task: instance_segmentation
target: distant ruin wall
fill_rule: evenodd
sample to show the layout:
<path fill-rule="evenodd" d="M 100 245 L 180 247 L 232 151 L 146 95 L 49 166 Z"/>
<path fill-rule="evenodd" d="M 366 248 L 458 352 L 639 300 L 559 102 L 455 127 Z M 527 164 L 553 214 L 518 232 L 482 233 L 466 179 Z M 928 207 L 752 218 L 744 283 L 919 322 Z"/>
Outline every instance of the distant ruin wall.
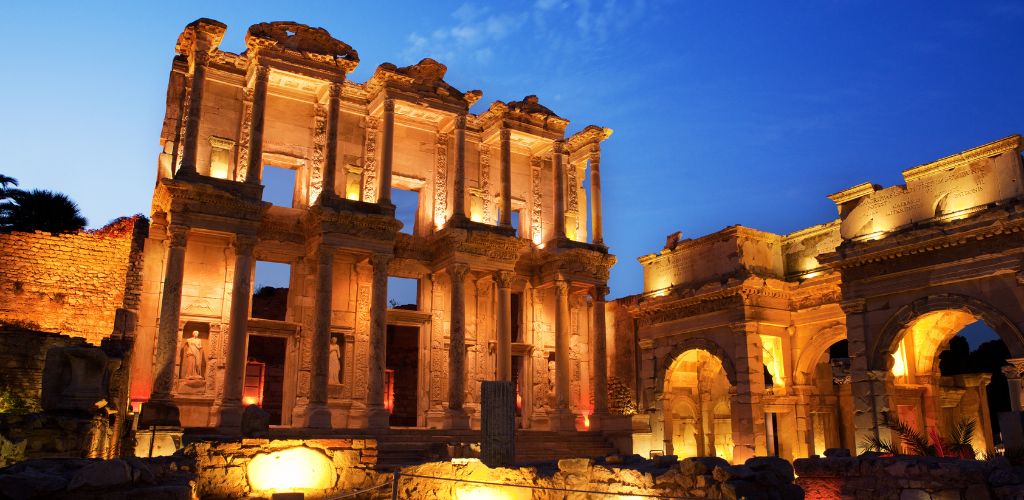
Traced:
<path fill-rule="evenodd" d="M 83 338 L 94 345 L 114 331 L 118 309 L 138 311 L 141 288 L 142 245 L 148 229 L 146 218 L 136 216 L 119 220 L 97 231 L 58 235 L 42 232 L 0 234 L 0 323 Z M 128 333 L 134 329 L 134 313 L 120 316 L 124 321 L 117 328 Z"/>
<path fill-rule="evenodd" d="M 0 391 L 5 391 L 10 396 L 21 398 L 30 408 L 37 411 L 40 403 L 43 371 L 47 351 L 53 347 L 81 346 L 85 344 L 84 340 L 63 335 L 5 328 L 0 328 L 0 368 L 3 374 L 0 384 Z"/>

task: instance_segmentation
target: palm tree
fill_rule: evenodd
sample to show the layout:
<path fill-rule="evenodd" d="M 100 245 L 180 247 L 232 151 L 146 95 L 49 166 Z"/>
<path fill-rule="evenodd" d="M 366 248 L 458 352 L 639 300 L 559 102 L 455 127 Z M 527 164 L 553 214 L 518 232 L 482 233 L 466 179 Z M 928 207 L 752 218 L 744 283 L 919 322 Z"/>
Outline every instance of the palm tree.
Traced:
<path fill-rule="evenodd" d="M 875 451 L 890 455 L 901 455 L 906 454 L 924 456 L 953 457 L 967 459 L 973 459 L 975 455 L 972 443 L 973 437 L 976 431 L 976 422 L 972 419 L 961 419 L 953 424 L 947 436 L 940 436 L 933 430 L 927 433 L 918 430 L 908 423 L 901 420 L 897 417 L 889 417 L 883 425 L 895 433 L 902 445 L 897 442 L 884 440 L 876 436 L 872 436 L 864 441 L 863 446 L 870 451 Z"/>
<path fill-rule="evenodd" d="M 15 180 L 5 176 L 0 176 L 0 184 L 3 190 L 0 194 L 0 231 L 9 232 L 13 231 L 30 232 L 38 230 L 45 231 L 55 234 L 78 231 L 84 228 L 87 222 L 80 212 L 78 205 L 65 194 L 44 190 L 34 189 L 30 191 L 6 188 L 7 184 L 16 184 Z"/>

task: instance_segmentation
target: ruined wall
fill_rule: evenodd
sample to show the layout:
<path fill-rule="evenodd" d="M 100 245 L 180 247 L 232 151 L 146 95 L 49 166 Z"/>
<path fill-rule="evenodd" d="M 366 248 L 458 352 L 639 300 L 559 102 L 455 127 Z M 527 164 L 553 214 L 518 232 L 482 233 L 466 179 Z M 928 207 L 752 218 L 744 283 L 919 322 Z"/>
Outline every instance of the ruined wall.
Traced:
<path fill-rule="evenodd" d="M 0 234 L 0 253 L 3 257 L 0 267 L 0 323 L 7 323 L 44 331 L 58 332 L 97 344 L 115 329 L 115 313 L 120 308 L 136 311 L 139 306 L 142 258 L 141 249 L 148 227 L 145 218 L 135 217 L 121 220 L 94 232 L 57 235 L 41 232 Z M 134 324 L 124 325 L 131 332 Z"/>
<path fill-rule="evenodd" d="M 1002 499 L 1021 498 L 1024 493 L 1024 469 L 1013 467 L 1002 457 L 982 461 L 927 457 L 835 457 L 798 459 L 793 464 L 798 478 L 795 482 L 804 489 L 806 500 L 841 498 L 871 498 L 882 499 L 927 498 Z"/>
<path fill-rule="evenodd" d="M 7 390 L 10 394 L 26 401 L 30 408 L 38 408 L 41 396 L 42 376 L 47 350 L 53 347 L 78 346 L 86 345 L 84 340 L 54 333 L 40 332 L 3 327 L 0 331 L 0 368 L 3 374 L 0 390 Z"/>

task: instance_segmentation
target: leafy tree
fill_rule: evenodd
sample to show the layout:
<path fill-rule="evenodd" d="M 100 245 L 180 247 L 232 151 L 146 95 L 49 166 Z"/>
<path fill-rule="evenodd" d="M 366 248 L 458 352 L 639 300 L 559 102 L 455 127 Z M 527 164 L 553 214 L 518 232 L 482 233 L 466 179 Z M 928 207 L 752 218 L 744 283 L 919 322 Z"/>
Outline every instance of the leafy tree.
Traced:
<path fill-rule="evenodd" d="M 946 436 L 940 436 L 934 431 L 927 433 L 918 430 L 908 423 L 902 421 L 898 418 L 890 417 L 889 421 L 882 425 L 894 431 L 900 442 L 887 441 L 876 436 L 872 436 L 864 441 L 863 446 L 870 451 L 876 451 L 891 455 L 907 455 L 950 457 L 968 459 L 973 459 L 975 455 L 971 442 L 976 431 L 976 422 L 971 419 L 962 419 L 954 424 Z"/>
<path fill-rule="evenodd" d="M 54 234 L 73 232 L 83 229 L 87 222 L 80 212 L 78 205 L 65 194 L 46 190 L 35 189 L 28 191 L 6 187 L 12 184 L 17 185 L 15 180 L 7 176 L 0 176 L 0 231 L 9 232 L 13 231 L 30 232 L 38 230 L 50 232 Z"/>

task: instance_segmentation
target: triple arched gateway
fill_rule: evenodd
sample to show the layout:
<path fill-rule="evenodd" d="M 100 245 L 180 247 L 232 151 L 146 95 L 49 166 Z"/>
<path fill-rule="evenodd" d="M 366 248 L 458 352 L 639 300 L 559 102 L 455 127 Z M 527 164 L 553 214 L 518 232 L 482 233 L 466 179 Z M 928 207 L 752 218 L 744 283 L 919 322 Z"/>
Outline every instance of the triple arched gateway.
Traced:
<path fill-rule="evenodd" d="M 641 415 L 634 418 L 634 445 L 636 452 L 701 452 L 739 461 L 752 454 L 772 453 L 789 459 L 822 453 L 830 447 L 861 449 L 870 437 L 890 438 L 886 425 L 897 418 L 923 431 L 942 433 L 954 422 L 969 418 L 979 425 L 973 445 L 979 453 L 992 448 L 995 442 L 986 390 L 991 373 L 941 373 L 938 356 L 964 327 L 980 320 L 999 336 L 1015 359 L 1024 357 L 1024 279 L 1021 274 L 1024 255 L 1024 194 L 1020 136 L 1014 136 L 904 171 L 905 185 L 884 188 L 866 183 L 829 196 L 838 206 L 840 219 L 783 236 L 737 226 L 695 240 L 671 236 L 662 251 L 639 259 L 644 268 L 645 292 L 610 303 L 616 346 L 636 346 L 611 364 L 612 375 L 629 381 L 636 389 Z M 1020 369 L 1010 368 L 1011 403 L 1020 410 Z M 727 410 L 728 428 L 721 425 L 716 410 Z M 723 428 L 731 429 L 729 447 L 721 437 Z"/>

